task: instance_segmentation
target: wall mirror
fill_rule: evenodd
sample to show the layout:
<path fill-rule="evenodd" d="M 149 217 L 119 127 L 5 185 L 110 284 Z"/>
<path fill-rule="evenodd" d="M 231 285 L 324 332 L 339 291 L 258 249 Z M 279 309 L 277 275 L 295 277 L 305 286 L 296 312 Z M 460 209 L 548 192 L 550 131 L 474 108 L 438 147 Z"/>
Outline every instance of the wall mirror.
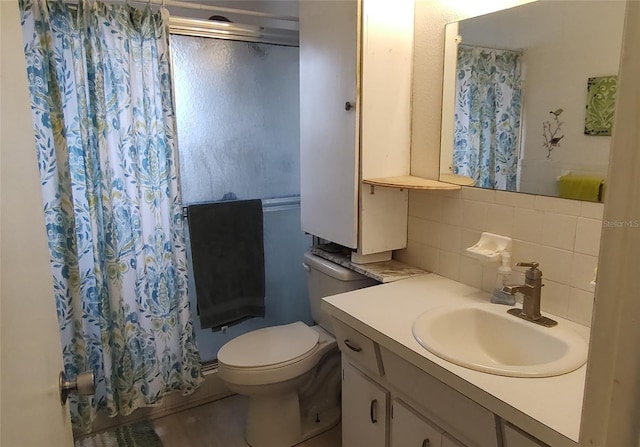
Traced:
<path fill-rule="evenodd" d="M 486 188 L 601 202 L 606 183 L 617 77 L 626 3 L 618 1 L 540 1 L 452 23 L 446 26 L 440 180 Z"/>

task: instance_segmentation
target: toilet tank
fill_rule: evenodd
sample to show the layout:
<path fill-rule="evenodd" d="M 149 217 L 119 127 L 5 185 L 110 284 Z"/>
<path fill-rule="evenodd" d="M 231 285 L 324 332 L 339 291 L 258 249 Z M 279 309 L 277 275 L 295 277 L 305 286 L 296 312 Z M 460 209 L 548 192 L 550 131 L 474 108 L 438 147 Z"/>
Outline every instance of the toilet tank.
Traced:
<path fill-rule="evenodd" d="M 307 252 L 304 256 L 303 265 L 307 271 L 309 297 L 312 316 L 315 322 L 330 333 L 334 334 L 330 316 L 320 309 L 322 297 L 324 297 L 367 287 L 380 283 L 373 279 Z"/>

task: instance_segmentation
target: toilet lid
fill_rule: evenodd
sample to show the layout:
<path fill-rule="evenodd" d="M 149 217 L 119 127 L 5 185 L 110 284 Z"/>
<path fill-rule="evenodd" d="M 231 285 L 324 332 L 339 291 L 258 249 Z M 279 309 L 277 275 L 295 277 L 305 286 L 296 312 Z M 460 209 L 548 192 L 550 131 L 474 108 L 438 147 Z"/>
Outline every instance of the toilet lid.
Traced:
<path fill-rule="evenodd" d="M 301 321 L 290 324 L 263 328 L 242 335 L 226 343 L 218 352 L 218 361 L 229 366 L 252 368 L 273 365 L 290 361 L 305 354 L 311 350 L 318 344 L 319 334 Z"/>

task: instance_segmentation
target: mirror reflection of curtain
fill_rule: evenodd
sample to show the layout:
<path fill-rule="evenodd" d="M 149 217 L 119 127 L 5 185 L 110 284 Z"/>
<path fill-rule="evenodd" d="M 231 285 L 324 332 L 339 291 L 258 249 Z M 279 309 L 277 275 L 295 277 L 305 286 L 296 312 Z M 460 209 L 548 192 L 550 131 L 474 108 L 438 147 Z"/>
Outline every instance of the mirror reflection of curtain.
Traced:
<path fill-rule="evenodd" d="M 517 187 L 517 178 L 518 144 L 520 129 L 521 107 L 521 56 L 519 52 L 462 45 L 458 46 L 455 115 L 455 125 L 453 159 L 453 173 L 474 178 L 476 186 L 514 191 Z"/>

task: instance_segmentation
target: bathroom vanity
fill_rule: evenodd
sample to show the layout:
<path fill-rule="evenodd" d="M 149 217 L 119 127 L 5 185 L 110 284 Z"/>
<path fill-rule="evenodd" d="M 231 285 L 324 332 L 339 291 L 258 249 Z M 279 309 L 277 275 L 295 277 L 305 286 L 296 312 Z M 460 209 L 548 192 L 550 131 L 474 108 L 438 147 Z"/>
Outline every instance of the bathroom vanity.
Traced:
<path fill-rule="evenodd" d="M 488 303 L 488 295 L 484 292 L 434 274 L 426 274 L 404 280 L 325 298 L 321 306 L 334 318 L 334 330 L 343 356 L 343 447 L 412 447 L 530 447 L 543 446 L 576 447 L 578 440 L 586 365 L 566 374 L 550 377 L 510 377 L 486 373 L 463 367 L 436 356 L 419 344 L 412 333 L 413 322 L 423 313 L 435 308 L 454 304 L 474 306 Z M 559 318 L 559 325 L 587 341 L 589 336 L 588 328 Z M 492 305 L 506 313 L 507 306 Z"/>

